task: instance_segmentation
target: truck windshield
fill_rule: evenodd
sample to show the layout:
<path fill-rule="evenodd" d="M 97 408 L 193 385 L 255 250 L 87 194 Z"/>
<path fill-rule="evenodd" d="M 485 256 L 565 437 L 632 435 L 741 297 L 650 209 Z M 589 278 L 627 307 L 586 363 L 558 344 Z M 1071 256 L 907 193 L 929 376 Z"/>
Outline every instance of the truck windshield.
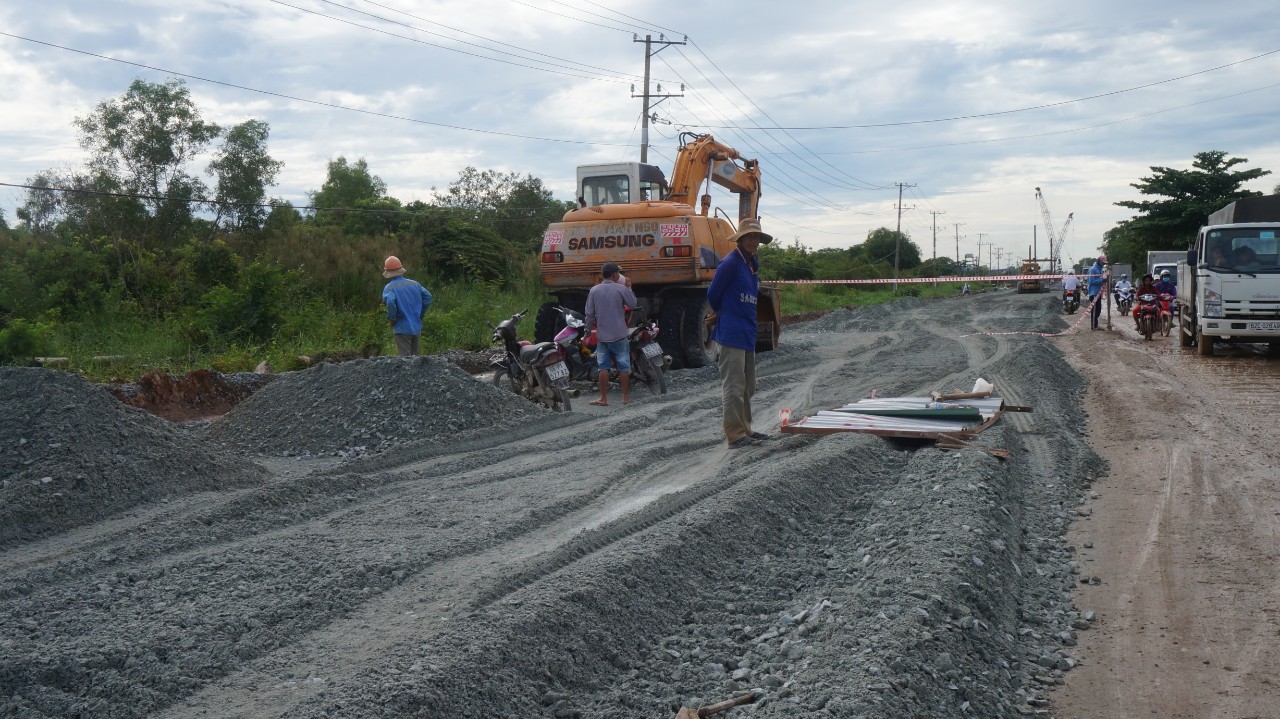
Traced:
<path fill-rule="evenodd" d="M 1277 239 L 1280 235 L 1280 227 L 1274 228 L 1230 228 L 1210 231 L 1206 236 L 1204 262 L 1211 267 L 1227 270 L 1235 270 L 1251 273 L 1273 271 L 1280 271 L 1280 250 Z"/>

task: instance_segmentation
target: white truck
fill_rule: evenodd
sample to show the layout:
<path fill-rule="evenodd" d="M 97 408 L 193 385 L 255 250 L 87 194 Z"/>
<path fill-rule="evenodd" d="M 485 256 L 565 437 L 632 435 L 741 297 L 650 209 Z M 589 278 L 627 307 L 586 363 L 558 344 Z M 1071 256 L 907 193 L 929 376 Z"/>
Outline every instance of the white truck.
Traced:
<path fill-rule="evenodd" d="M 1268 343 L 1272 353 L 1280 350 L 1280 194 L 1240 199 L 1210 215 L 1207 224 L 1198 231 L 1194 246 L 1178 264 L 1177 303 L 1181 309 L 1179 324 L 1180 344 L 1185 347 L 1196 346 L 1199 355 L 1212 355 L 1215 342 L 1250 343 Z"/>
<path fill-rule="evenodd" d="M 1161 270 L 1168 269 L 1175 282 L 1177 281 L 1176 272 L 1178 262 L 1186 260 L 1187 252 L 1175 250 L 1173 251 L 1149 251 L 1146 271 L 1151 274 L 1155 280 L 1159 280 Z M 1140 277 L 1133 280 L 1135 285 L 1139 284 Z"/>

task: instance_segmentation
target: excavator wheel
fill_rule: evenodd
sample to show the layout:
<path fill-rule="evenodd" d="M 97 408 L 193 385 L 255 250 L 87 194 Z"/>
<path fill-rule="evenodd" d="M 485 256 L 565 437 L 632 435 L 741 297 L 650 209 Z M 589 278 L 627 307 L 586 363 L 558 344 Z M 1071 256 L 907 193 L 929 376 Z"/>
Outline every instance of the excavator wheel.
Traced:
<path fill-rule="evenodd" d="M 680 350 L 684 360 L 684 367 L 698 368 L 714 362 L 712 355 L 707 349 L 710 331 L 704 320 L 711 310 L 704 296 L 700 295 L 691 295 L 682 299 L 682 310 L 679 328 Z"/>

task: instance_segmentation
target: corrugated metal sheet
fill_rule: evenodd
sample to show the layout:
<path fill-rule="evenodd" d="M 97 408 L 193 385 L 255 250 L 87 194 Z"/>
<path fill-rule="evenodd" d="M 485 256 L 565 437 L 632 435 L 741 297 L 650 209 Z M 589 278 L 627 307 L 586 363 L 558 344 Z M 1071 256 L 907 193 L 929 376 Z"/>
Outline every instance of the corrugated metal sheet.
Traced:
<path fill-rule="evenodd" d="M 1004 410 L 1004 401 L 999 397 L 936 402 L 929 397 L 866 398 L 831 410 L 824 410 L 784 426 L 781 431 L 788 433 L 816 433 L 857 432 L 896 437 L 915 438 L 937 438 L 942 435 L 970 436 L 989 426 Z"/>

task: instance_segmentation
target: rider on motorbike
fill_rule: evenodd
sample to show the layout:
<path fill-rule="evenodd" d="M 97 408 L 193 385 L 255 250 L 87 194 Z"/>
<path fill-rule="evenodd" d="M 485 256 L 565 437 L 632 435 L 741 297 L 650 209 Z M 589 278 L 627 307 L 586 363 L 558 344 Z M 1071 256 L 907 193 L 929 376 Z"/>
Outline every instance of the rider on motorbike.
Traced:
<path fill-rule="evenodd" d="M 1063 278 L 1063 287 L 1064 293 L 1069 290 L 1078 290 L 1079 286 L 1079 280 L 1076 276 L 1073 269 L 1069 269 L 1066 277 Z"/>
<path fill-rule="evenodd" d="M 1137 290 L 1136 296 L 1140 297 L 1145 294 L 1159 295 L 1159 291 L 1156 287 L 1152 275 L 1148 273 L 1143 276 L 1141 284 Z M 1135 320 L 1135 329 L 1141 332 L 1140 313 L 1135 309 L 1133 316 Z"/>
<path fill-rule="evenodd" d="M 1176 286 L 1171 280 L 1170 271 L 1166 269 L 1161 271 L 1159 280 L 1154 283 L 1157 294 L 1162 293 L 1167 293 L 1172 295 L 1176 294 Z"/>
<path fill-rule="evenodd" d="M 1113 289 L 1113 299 L 1118 305 L 1121 291 L 1132 289 L 1132 284 L 1128 278 L 1127 274 L 1122 274 Z"/>

